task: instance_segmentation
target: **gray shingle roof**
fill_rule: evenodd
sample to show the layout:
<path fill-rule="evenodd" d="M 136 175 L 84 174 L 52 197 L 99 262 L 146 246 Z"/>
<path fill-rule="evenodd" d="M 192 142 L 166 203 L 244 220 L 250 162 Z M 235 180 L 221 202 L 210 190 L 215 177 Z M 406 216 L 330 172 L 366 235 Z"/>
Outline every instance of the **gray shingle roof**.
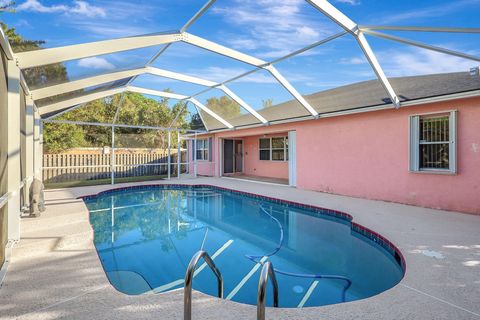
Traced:
<path fill-rule="evenodd" d="M 389 78 L 391 84 L 401 101 L 412 101 L 426 98 L 435 97 L 476 90 L 480 89 L 480 76 L 473 76 L 468 72 L 458 72 L 456 73 L 450 73 L 416 76 Z M 378 80 L 369 80 L 319 92 L 304 96 L 314 109 L 321 114 L 326 113 L 378 106 L 390 104 L 390 100 L 381 84 Z M 282 120 L 292 118 L 299 118 L 310 115 L 296 100 L 291 100 L 286 102 L 263 109 L 257 111 L 263 116 L 270 121 Z M 251 116 L 242 115 L 234 119 L 228 119 L 235 126 L 239 126 L 252 124 Z M 212 122 L 205 119 L 208 122 L 210 130 L 220 129 L 222 125 L 212 118 Z"/>

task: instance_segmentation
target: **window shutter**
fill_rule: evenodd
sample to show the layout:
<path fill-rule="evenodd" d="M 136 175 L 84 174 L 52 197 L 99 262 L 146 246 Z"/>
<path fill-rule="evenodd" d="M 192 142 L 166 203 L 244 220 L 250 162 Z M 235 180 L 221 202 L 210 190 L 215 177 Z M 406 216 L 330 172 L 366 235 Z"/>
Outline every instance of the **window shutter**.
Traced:
<path fill-rule="evenodd" d="M 212 162 L 213 160 L 213 139 L 211 136 L 208 140 L 208 161 Z"/>
<path fill-rule="evenodd" d="M 457 171 L 456 150 L 456 129 L 457 131 L 456 118 L 456 111 L 451 111 L 450 113 L 449 126 L 449 169 L 452 173 L 456 173 Z"/>
<path fill-rule="evenodd" d="M 409 149 L 410 159 L 410 171 L 419 171 L 419 116 L 414 116 L 410 117 L 410 141 L 409 145 L 410 151 Z"/>

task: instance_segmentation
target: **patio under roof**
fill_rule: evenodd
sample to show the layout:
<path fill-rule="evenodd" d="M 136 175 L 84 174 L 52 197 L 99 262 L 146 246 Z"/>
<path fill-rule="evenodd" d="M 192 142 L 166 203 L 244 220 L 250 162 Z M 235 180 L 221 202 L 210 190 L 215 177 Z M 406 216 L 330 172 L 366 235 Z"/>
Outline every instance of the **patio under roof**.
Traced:
<path fill-rule="evenodd" d="M 341 31 L 283 56 L 267 61 L 211 41 L 188 32 L 189 28 L 212 7 L 216 1 L 210 0 L 177 31 L 172 31 L 78 44 L 17 53 L 13 52 L 3 32 L 0 38 L 1 45 L 9 60 L 14 60 L 21 72 L 21 84 L 26 94 L 32 101 L 44 120 L 52 122 L 54 117 L 92 101 L 127 92 L 132 92 L 186 102 L 185 108 L 189 105 L 199 114 L 206 130 L 229 130 L 249 126 L 266 125 L 283 121 L 314 119 L 321 117 L 328 113 L 368 107 L 397 108 L 414 100 L 468 91 L 478 96 L 480 87 L 474 78 L 470 84 L 468 73 L 432 77 L 417 77 L 410 79 L 392 79 L 387 77 L 372 48 L 366 35 L 396 43 L 420 48 L 477 62 L 480 58 L 471 54 L 431 45 L 390 34 L 389 32 L 479 34 L 480 28 L 453 28 L 397 26 L 363 26 L 358 24 L 326 0 L 306 0 L 321 15 L 325 16 L 338 26 Z M 356 84 L 309 95 L 303 94 L 277 69 L 275 65 L 323 45 L 345 37 L 355 40 L 378 80 Z M 25 70 L 47 65 L 133 50 L 140 50 L 146 48 L 155 48 L 156 52 L 146 64 L 132 68 L 117 68 L 106 73 L 74 79 L 70 81 L 57 83 L 47 80 L 43 85 L 33 84 Z M 203 49 L 224 57 L 241 62 L 250 66 L 250 70 L 221 82 L 208 80 L 208 74 L 203 78 L 157 67 L 155 63 L 171 46 L 180 43 Z M 236 80 L 262 73 L 274 78 L 293 98 L 291 101 L 261 108 L 255 107 L 246 102 L 246 97 L 236 93 L 230 86 Z M 197 93 L 167 92 L 134 85 L 134 80 L 143 75 L 179 81 L 202 87 Z M 199 96 L 213 90 L 218 90 L 224 95 L 230 98 L 241 107 L 241 115 L 233 117 L 222 116 L 213 111 L 200 101 Z M 424 81 L 436 86 L 440 83 L 438 91 L 412 90 Z M 441 83 L 466 83 L 464 87 L 455 88 Z M 168 128 L 158 128 L 166 130 L 177 130 L 175 119 Z M 359 97 L 359 93 L 366 91 L 370 94 Z M 378 102 L 380 96 L 384 97 Z"/>

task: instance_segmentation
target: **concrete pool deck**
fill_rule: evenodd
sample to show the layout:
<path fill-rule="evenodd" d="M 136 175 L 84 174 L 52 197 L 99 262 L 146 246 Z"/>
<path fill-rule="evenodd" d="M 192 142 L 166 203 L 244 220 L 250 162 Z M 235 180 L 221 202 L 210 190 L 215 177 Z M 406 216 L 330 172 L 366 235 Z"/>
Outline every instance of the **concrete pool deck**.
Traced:
<path fill-rule="evenodd" d="M 353 302 L 314 308 L 294 309 L 266 309 L 267 319 L 480 319 L 480 216 L 457 213 L 384 202 L 361 199 L 302 190 L 280 185 L 270 185 L 240 180 L 209 178 L 151 181 L 140 184 L 172 183 L 193 184 L 209 184 L 339 210 L 351 214 L 356 222 L 381 234 L 394 243 L 402 252 L 406 260 L 407 270 L 405 277 L 397 286 L 374 297 Z M 22 218 L 22 239 L 14 248 L 4 284 L 0 289 L 0 319 L 183 319 L 183 290 L 154 295 L 128 296 L 118 292 L 108 282 L 93 244 L 93 232 L 89 224 L 87 207 L 77 196 L 93 194 L 113 187 L 108 185 L 46 191 L 47 209 L 40 218 Z M 256 319 L 256 307 L 218 299 L 194 291 L 193 300 L 193 319 Z M 114 186 L 140 185 L 139 182 Z"/>

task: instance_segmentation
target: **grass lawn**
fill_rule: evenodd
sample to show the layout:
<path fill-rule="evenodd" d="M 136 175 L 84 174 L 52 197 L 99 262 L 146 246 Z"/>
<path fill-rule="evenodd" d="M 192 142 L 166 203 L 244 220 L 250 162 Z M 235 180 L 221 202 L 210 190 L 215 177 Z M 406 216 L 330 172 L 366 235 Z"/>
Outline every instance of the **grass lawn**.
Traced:
<path fill-rule="evenodd" d="M 64 188 L 85 186 L 102 185 L 111 184 L 111 178 L 105 179 L 86 180 L 70 181 L 54 183 L 45 183 L 45 188 L 48 189 Z M 166 175 L 157 175 L 153 176 L 148 176 L 126 177 L 121 177 L 115 178 L 115 183 L 123 183 L 144 181 L 159 180 L 163 179 L 167 177 Z"/>

